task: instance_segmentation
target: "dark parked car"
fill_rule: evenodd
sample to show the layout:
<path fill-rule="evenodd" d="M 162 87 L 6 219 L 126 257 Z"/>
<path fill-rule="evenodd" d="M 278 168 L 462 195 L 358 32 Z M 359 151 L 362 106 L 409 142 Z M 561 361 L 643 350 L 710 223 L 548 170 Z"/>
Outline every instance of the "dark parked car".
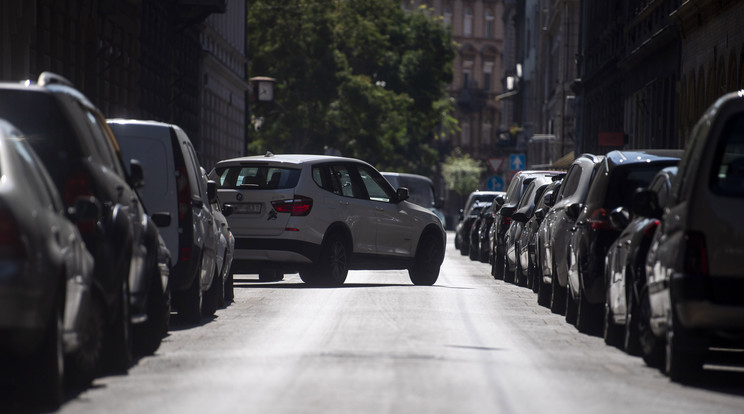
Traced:
<path fill-rule="evenodd" d="M 621 233 L 609 248 L 605 262 L 605 276 L 607 288 L 604 329 L 604 339 L 607 344 L 622 347 L 630 354 L 636 354 L 641 351 L 639 335 L 642 331 L 649 335 L 648 322 L 648 297 L 645 262 L 652 238 L 660 222 L 657 218 L 643 216 L 643 211 L 636 208 L 640 198 L 635 195 L 630 209 L 621 205 L 610 213 L 610 221 Z M 636 192 L 650 191 L 654 192 L 661 207 L 666 206 L 672 180 L 677 171 L 677 166 L 663 168 L 654 178 L 647 188 Z"/>
<path fill-rule="evenodd" d="M 484 213 L 483 222 L 479 228 L 479 261 L 489 264 L 492 259 L 492 249 L 490 237 L 489 237 L 491 228 L 500 208 L 504 200 L 504 196 L 497 196 L 492 202 L 488 209 Z"/>
<path fill-rule="evenodd" d="M 74 362 L 67 369 L 89 369 L 81 362 L 93 357 L 94 350 L 80 343 L 87 337 L 101 338 L 95 322 L 101 316 L 94 313 L 92 285 L 93 261 L 74 222 L 83 223 L 96 218 L 98 206 L 89 197 L 76 200 L 73 211 L 66 207 L 45 167 L 19 131 L 0 119 L 0 169 L 2 176 L 0 183 L 0 260 L 0 351 L 0 387 L 3 393 L 20 394 L 47 409 L 55 409 L 62 403 L 65 368 L 64 357 Z M 5 384 L 14 377 L 21 380 Z"/>
<path fill-rule="evenodd" d="M 458 225 L 459 232 L 462 236 L 462 240 L 460 244 L 460 251 L 463 256 L 468 256 L 470 252 L 471 240 L 471 231 L 475 222 L 480 216 L 481 211 L 487 207 L 492 201 L 477 201 L 471 205 L 467 212 L 462 216 L 464 217 Z"/>
<path fill-rule="evenodd" d="M 531 181 L 538 177 L 554 176 L 562 173 L 555 171 L 544 171 L 526 170 L 524 171 L 519 171 L 512 179 L 507 189 L 503 204 L 498 214 L 494 219 L 494 224 L 492 225 L 489 237 L 491 242 L 493 258 L 492 263 L 491 274 L 497 279 L 510 279 L 510 275 L 504 274 L 506 250 L 505 236 L 512 220 L 511 216 L 515 211 L 518 204 L 527 187 Z"/>
<path fill-rule="evenodd" d="M 679 164 L 678 174 L 673 180 L 667 207 L 662 208 L 651 192 L 646 203 L 651 217 L 661 217 L 661 223 L 654 236 L 647 257 L 647 270 L 651 329 L 661 343 L 666 342 L 664 368 L 673 381 L 694 380 L 702 368 L 710 346 L 744 346 L 741 335 L 744 330 L 744 270 L 742 263 L 744 252 L 744 221 L 741 213 L 744 209 L 744 96 L 740 93 L 730 93 L 717 100 L 703 115 L 691 132 L 691 139 Z"/>
<path fill-rule="evenodd" d="M 128 176 L 125 172 L 118 152 L 118 144 L 99 110 L 67 80 L 58 75 L 43 72 L 36 82 L 0 83 L 0 114 L 21 130 L 50 173 L 56 187 L 68 207 L 72 207 L 80 197 L 93 197 L 101 207 L 95 221 L 78 222 L 78 226 L 88 249 L 94 257 L 95 265 L 93 285 L 96 292 L 94 304 L 102 317 L 103 351 L 98 354 L 103 360 L 87 361 L 93 366 L 118 371 L 127 370 L 131 362 L 131 322 L 145 322 L 143 301 L 130 308 L 130 290 L 150 286 L 143 279 L 147 277 L 144 267 L 146 251 L 145 238 L 140 225 L 143 212 L 139 199 L 134 189 L 142 184 L 143 171 L 135 161 Z M 98 346 L 91 337 L 90 342 L 83 346 Z M 137 294 L 131 297 L 136 300 L 147 296 Z M 85 382 L 92 378 L 80 378 Z"/>
<path fill-rule="evenodd" d="M 470 259 L 480 261 L 480 237 L 481 227 L 485 225 L 487 221 L 488 211 L 493 204 L 493 200 L 489 202 L 483 203 L 483 206 L 476 218 L 471 227 L 469 238 L 470 246 L 468 250 Z"/>
<path fill-rule="evenodd" d="M 504 274 L 514 281 L 514 283 L 520 286 L 528 286 L 528 281 L 531 282 L 528 276 L 529 251 L 528 250 L 530 235 L 527 224 L 533 216 L 537 203 L 548 186 L 554 182 L 552 177 L 543 176 L 535 178 L 528 186 L 523 195 L 512 217 L 512 223 L 506 234 L 506 256 Z"/>
<path fill-rule="evenodd" d="M 506 194 L 504 192 L 488 191 L 474 191 L 469 195 L 464 207 L 460 210 L 458 220 L 455 231 L 455 239 L 454 243 L 456 249 L 462 249 L 463 241 L 467 240 L 468 233 L 463 232 L 462 230 L 466 214 L 470 209 L 474 203 L 478 202 L 493 201 L 497 196 Z"/>
<path fill-rule="evenodd" d="M 548 212 L 542 222 L 539 236 L 543 247 L 541 251 L 542 276 L 543 282 L 551 286 L 550 303 L 551 312 L 564 314 L 566 306 L 566 292 L 568 280 L 568 246 L 570 231 L 574 226 L 575 219 L 585 199 L 589 184 L 605 157 L 589 154 L 583 154 L 572 162 L 567 172 L 553 206 Z M 567 214 L 568 209 L 576 209 L 576 214 Z"/>
<path fill-rule="evenodd" d="M 604 276 L 605 258 L 609 247 L 619 235 L 619 231 L 610 224 L 609 216 L 611 211 L 618 207 L 630 207 L 633 195 L 637 189 L 647 187 L 655 175 L 663 168 L 676 165 L 682 152 L 681 150 L 638 150 L 634 151 L 612 151 L 608 153 L 596 172 L 583 203 L 578 206 L 569 206 L 566 212 L 570 219 L 575 220 L 575 226 L 570 229 L 571 233 L 569 244 L 568 298 L 566 312 L 566 320 L 576 325 L 579 331 L 598 333 L 602 330 L 607 288 Z"/>
<path fill-rule="evenodd" d="M 563 175 L 552 177 L 553 182 L 547 185 L 540 197 L 536 205 L 532 216 L 525 225 L 526 233 L 520 240 L 520 246 L 527 242 L 527 257 L 526 264 L 527 268 L 523 270 L 527 276 L 528 280 L 528 285 L 535 293 L 539 294 L 542 284 L 540 264 L 539 232 L 541 223 L 547 213 L 554 203 L 555 197 L 560 188 Z"/>

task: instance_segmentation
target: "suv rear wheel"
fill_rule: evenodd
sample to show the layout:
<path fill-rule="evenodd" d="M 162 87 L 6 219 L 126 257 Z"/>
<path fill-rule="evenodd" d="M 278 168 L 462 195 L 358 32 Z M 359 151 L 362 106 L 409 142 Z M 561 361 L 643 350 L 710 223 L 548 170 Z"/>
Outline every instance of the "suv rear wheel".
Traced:
<path fill-rule="evenodd" d="M 349 261 L 349 250 L 344 238 L 339 232 L 329 234 L 322 246 L 320 255 L 317 262 L 312 268 L 306 272 L 301 273 L 301 278 L 305 283 L 314 284 L 320 284 L 330 286 L 339 286 L 344 283 L 348 273 Z"/>

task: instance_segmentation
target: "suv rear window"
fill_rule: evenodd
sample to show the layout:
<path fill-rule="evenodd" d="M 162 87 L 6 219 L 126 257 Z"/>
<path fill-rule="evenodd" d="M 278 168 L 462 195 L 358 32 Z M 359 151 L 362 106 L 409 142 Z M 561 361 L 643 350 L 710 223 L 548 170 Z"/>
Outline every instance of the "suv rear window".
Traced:
<path fill-rule="evenodd" d="M 722 135 L 722 142 L 718 145 L 718 150 L 713 163 L 712 190 L 718 193 L 728 195 L 741 197 L 744 196 L 744 116 L 738 116 L 733 119 L 729 120 Z"/>
<path fill-rule="evenodd" d="M 280 167 L 264 166 L 233 166 L 218 168 L 210 174 L 210 179 L 215 180 L 219 188 L 227 188 L 244 190 L 283 189 L 294 188 L 297 184 L 299 180 L 301 170 Z"/>

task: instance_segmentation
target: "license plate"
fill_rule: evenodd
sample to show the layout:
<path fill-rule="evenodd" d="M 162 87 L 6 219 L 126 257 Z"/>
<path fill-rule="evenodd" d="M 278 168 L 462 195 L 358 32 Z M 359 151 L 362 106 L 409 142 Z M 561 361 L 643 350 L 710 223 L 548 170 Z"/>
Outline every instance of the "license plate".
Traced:
<path fill-rule="evenodd" d="M 241 204 L 233 205 L 234 212 L 245 214 L 260 214 L 262 210 L 262 203 L 245 203 Z"/>

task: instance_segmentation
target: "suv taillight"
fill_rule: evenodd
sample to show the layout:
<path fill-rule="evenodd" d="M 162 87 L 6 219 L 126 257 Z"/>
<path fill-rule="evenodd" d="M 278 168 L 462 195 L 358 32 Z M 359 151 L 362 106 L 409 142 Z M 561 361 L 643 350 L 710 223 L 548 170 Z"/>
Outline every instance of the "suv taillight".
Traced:
<path fill-rule="evenodd" d="M 709 271 L 708 264 L 707 250 L 704 235 L 699 232 L 689 232 L 685 235 L 684 256 L 683 269 L 686 274 L 694 274 L 707 275 Z"/>
<path fill-rule="evenodd" d="M 5 258 L 12 258 L 17 259 L 25 257 L 25 250 L 22 236 L 17 224 L 15 217 L 7 209 L 0 209 L 0 257 Z"/>
<path fill-rule="evenodd" d="M 600 208 L 593 211 L 587 220 L 587 222 L 593 230 L 608 230 L 613 229 L 609 219 L 609 216 L 604 208 Z"/>
<path fill-rule="evenodd" d="M 645 237 L 649 237 L 652 236 L 656 229 L 660 224 L 660 220 L 656 219 L 654 219 L 649 222 L 643 229 L 643 233 Z"/>
<path fill-rule="evenodd" d="M 297 195 L 292 199 L 272 201 L 272 205 L 275 210 L 280 213 L 289 213 L 293 216 L 306 216 L 310 213 L 313 203 L 313 199 L 305 196 Z"/>

